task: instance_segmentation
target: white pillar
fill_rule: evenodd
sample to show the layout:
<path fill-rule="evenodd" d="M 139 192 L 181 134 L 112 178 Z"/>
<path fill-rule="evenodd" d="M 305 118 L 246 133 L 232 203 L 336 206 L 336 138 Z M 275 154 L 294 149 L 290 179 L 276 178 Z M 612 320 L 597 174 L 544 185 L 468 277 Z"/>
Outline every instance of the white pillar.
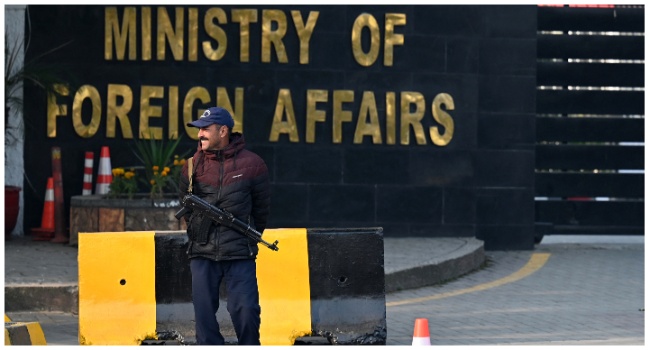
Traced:
<path fill-rule="evenodd" d="M 12 234 L 20 236 L 24 235 L 23 221 L 24 211 L 24 198 L 23 194 L 25 189 L 24 176 L 24 131 L 23 114 L 22 107 L 18 110 L 11 108 L 7 125 L 5 125 L 5 181 L 5 185 L 19 186 L 24 189 L 20 192 L 20 209 L 16 226 Z M 4 5 L 5 17 L 5 46 L 23 42 L 25 34 L 25 15 L 26 5 Z M 21 68 L 24 62 L 24 51 L 17 56 L 16 69 Z M 22 99 L 23 92 L 22 89 L 16 95 Z"/>

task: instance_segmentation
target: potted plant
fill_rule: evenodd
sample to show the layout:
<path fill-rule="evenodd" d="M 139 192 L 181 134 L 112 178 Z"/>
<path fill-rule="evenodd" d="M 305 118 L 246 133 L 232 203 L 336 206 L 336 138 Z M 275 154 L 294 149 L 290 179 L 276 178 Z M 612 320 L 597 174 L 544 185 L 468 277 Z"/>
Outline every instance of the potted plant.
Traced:
<path fill-rule="evenodd" d="M 136 151 L 134 151 L 135 156 L 142 164 L 144 168 L 145 177 L 144 181 L 146 186 L 149 186 L 149 194 L 152 199 L 158 198 L 162 198 L 165 193 L 170 193 L 175 196 L 179 193 L 178 186 L 178 182 L 182 167 L 185 161 L 184 158 L 189 152 L 189 150 L 180 155 L 176 154 L 176 150 L 183 136 L 180 136 L 166 142 L 162 140 L 156 141 L 151 134 L 145 139 L 144 134 L 142 139 L 136 141 Z"/>
<path fill-rule="evenodd" d="M 188 150 L 179 154 L 175 153 L 182 137 L 173 138 L 167 141 L 161 140 L 156 140 L 151 136 L 145 137 L 135 141 L 134 155 L 141 164 L 137 166 L 112 168 L 112 181 L 109 188 L 108 198 L 124 198 L 132 199 L 139 188 L 138 183 L 139 181 L 148 192 L 147 196 L 151 199 L 160 199 L 166 196 L 176 198 L 179 192 L 178 183 L 182 167 L 185 163 L 185 158 L 189 152 Z"/>
<path fill-rule="evenodd" d="M 22 187 L 14 186 L 9 186 L 5 185 L 5 240 L 11 240 L 11 234 L 14 229 L 16 225 L 19 211 L 19 195 Z"/>
<path fill-rule="evenodd" d="M 178 220 L 175 216 L 180 206 L 178 185 L 181 171 L 185 163 L 185 158 L 192 150 L 176 153 L 181 138 L 166 140 L 156 140 L 150 137 L 137 140 L 132 151 L 141 164 L 132 166 L 119 166 L 112 169 L 112 180 L 107 194 L 71 196 L 70 213 L 70 245 L 78 245 L 78 232 L 113 232 L 158 230 L 165 231 L 185 230 L 184 220 Z"/>

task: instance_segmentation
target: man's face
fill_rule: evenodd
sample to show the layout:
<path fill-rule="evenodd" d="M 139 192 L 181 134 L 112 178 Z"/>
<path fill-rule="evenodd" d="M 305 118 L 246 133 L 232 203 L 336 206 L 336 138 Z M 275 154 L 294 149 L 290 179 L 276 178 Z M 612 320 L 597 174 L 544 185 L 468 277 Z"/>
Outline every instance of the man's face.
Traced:
<path fill-rule="evenodd" d="M 217 150 L 225 148 L 228 144 L 227 133 L 227 127 L 220 125 L 212 124 L 208 126 L 203 128 L 199 128 L 198 137 L 201 142 L 201 148 L 203 151 L 210 150 Z"/>

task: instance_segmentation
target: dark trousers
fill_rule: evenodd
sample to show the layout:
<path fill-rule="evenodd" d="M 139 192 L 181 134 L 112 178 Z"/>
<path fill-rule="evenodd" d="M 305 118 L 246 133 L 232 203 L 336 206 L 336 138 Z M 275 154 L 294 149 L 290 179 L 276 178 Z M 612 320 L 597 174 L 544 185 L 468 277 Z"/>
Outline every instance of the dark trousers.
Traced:
<path fill-rule="evenodd" d="M 216 313 L 219 307 L 219 286 L 223 279 L 225 283 L 227 292 L 227 309 L 230 314 L 237 337 L 239 345 L 260 345 L 259 335 L 260 315 L 259 295 L 256 274 L 256 260 L 249 259 L 225 261 L 215 261 L 197 258 L 190 261 L 190 265 L 192 277 L 192 293 L 195 316 L 197 345 L 224 345 L 224 339 L 220 331 L 216 317 Z"/>

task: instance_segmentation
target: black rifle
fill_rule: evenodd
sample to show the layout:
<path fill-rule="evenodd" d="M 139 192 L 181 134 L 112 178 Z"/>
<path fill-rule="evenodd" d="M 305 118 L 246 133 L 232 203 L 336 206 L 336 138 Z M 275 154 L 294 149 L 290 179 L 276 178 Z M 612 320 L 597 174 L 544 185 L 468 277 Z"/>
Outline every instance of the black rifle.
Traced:
<path fill-rule="evenodd" d="M 191 210 L 197 210 L 204 213 L 209 218 L 218 223 L 231 228 L 242 234 L 275 251 L 280 250 L 277 246 L 278 242 L 277 240 L 272 244 L 269 243 L 262 239 L 262 234 L 253 228 L 248 224 L 237 218 L 231 213 L 212 205 L 208 202 L 192 194 L 188 194 L 183 197 L 182 203 L 183 207 L 174 215 L 178 220 Z"/>

